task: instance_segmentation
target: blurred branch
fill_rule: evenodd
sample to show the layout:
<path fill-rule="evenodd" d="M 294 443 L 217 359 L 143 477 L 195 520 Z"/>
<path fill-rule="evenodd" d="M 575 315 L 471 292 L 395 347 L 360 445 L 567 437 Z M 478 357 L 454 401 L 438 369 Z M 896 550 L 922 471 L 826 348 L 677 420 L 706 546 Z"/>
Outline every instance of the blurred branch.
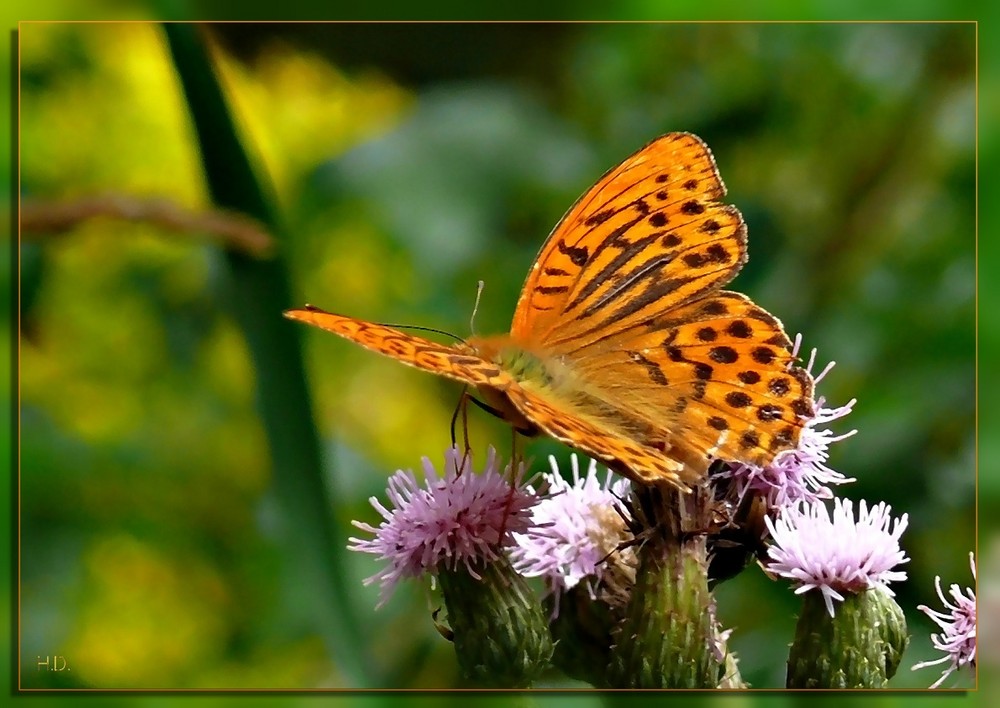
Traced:
<path fill-rule="evenodd" d="M 143 198 L 122 194 L 107 194 L 80 198 L 70 201 L 55 201 L 32 199 L 22 199 L 20 210 L 21 236 L 38 238 L 44 235 L 63 234 L 89 219 L 107 217 L 136 222 L 146 222 L 170 231 L 186 235 L 202 233 L 214 238 L 222 246 L 260 258 L 268 257 L 274 249 L 274 241 L 260 222 L 236 212 L 217 209 L 193 211 L 164 198 Z"/>
<path fill-rule="evenodd" d="M 257 403 L 268 438 L 275 488 L 287 528 L 288 557 L 294 561 L 314 599 L 316 628 L 324 635 L 339 674 L 353 688 L 376 685 L 364 635 L 354 608 L 354 595 L 346 585 L 345 559 L 346 549 L 343 539 L 336 539 L 330 514 L 331 500 L 322 472 L 319 446 L 303 363 L 300 330 L 281 315 L 292 303 L 289 282 L 283 259 L 255 260 L 233 249 L 226 252 L 231 275 L 228 305 L 245 335 L 257 375 Z M 166 23 L 163 27 L 197 134 L 207 182 L 214 204 L 258 218 L 272 234 L 280 235 L 276 217 L 236 132 L 227 103 L 195 24 Z"/>

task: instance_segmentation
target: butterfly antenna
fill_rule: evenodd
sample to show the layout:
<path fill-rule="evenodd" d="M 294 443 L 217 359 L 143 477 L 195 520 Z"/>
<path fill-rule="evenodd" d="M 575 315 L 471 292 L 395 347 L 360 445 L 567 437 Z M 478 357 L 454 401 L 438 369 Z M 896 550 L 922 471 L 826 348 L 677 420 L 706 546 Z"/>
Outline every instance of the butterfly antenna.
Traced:
<path fill-rule="evenodd" d="M 475 333 L 475 319 L 485 285 L 484 281 L 480 280 L 478 283 L 477 292 L 474 306 L 470 321 L 470 332 Z"/>
<path fill-rule="evenodd" d="M 458 342 L 466 342 L 463 338 L 450 332 L 436 328 L 414 325 L 391 323 L 377 323 L 381 326 L 389 327 L 399 329 L 406 329 L 427 332 L 437 334 L 451 338 Z"/>

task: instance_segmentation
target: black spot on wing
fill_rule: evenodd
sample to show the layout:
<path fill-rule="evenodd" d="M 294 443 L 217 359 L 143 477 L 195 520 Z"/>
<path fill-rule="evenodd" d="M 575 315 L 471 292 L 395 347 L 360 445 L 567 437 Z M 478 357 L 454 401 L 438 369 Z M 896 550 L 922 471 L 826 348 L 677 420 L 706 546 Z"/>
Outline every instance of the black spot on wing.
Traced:
<path fill-rule="evenodd" d="M 591 227 L 600 225 L 612 217 L 618 212 L 613 208 L 609 208 L 595 213 L 585 219 L 584 224 Z"/>
<path fill-rule="evenodd" d="M 703 213 L 705 210 L 705 206 L 696 200 L 690 200 L 681 205 L 681 212 L 688 215 L 697 215 Z"/>
<path fill-rule="evenodd" d="M 561 239 L 557 245 L 559 252 L 568 257 L 575 266 L 580 267 L 586 264 L 590 256 L 589 250 L 585 247 L 580 247 L 570 246 Z"/>

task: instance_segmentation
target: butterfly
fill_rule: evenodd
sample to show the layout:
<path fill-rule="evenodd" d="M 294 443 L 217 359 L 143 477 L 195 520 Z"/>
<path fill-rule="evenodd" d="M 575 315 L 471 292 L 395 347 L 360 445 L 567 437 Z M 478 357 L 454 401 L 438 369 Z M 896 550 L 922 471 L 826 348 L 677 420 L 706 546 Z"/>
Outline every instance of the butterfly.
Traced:
<path fill-rule="evenodd" d="M 685 489 L 705 478 L 710 463 L 716 459 L 765 466 L 779 452 L 796 447 L 802 427 L 814 415 L 813 380 L 797 363 L 779 320 L 741 294 L 720 289 L 735 277 L 747 259 L 747 229 L 738 209 L 719 202 L 726 192 L 711 152 L 701 139 L 690 133 L 669 133 L 652 141 L 609 171 L 570 208 L 547 238 L 526 278 L 508 335 L 476 337 L 454 344 L 441 344 L 388 327 L 308 306 L 284 312 L 286 317 L 322 328 L 406 364 L 476 387 L 485 404 L 526 435 L 543 433 L 585 453 L 640 484 L 666 483 Z"/>

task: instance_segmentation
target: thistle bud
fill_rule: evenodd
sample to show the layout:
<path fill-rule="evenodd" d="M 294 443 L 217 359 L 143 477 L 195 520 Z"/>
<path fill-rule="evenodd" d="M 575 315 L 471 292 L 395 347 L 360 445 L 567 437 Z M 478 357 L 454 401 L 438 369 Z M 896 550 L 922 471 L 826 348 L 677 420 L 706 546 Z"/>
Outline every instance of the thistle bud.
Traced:
<path fill-rule="evenodd" d="M 460 670 L 466 679 L 478 685 L 492 687 L 515 688 L 529 687 L 549 666 L 553 651 L 552 638 L 540 604 L 523 577 L 516 573 L 505 558 L 500 558 L 477 570 L 478 578 L 464 568 L 441 571 L 438 576 L 444 597 Z"/>
<path fill-rule="evenodd" d="M 830 616 L 822 594 L 816 590 L 805 594 L 803 608 L 796 627 L 795 638 L 790 651 L 786 684 L 787 688 L 884 688 L 897 669 L 908 641 L 905 618 L 901 609 L 883 587 L 875 586 L 868 590 L 848 596 L 836 606 L 834 616 Z"/>

